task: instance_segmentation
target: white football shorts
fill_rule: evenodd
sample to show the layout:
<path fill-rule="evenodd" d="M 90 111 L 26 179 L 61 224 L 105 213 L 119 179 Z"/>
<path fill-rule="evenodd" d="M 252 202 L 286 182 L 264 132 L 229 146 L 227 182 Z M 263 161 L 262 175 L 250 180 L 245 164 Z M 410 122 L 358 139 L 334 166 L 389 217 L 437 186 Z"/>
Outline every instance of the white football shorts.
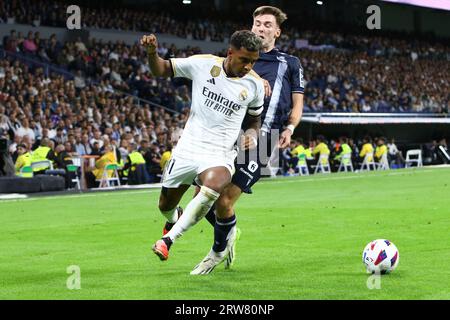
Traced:
<path fill-rule="evenodd" d="M 207 157 L 200 159 L 185 158 L 177 155 L 173 155 L 165 167 L 162 179 L 162 186 L 166 188 L 176 188 L 183 184 L 190 185 L 193 183 L 195 178 L 201 173 L 207 169 L 220 166 L 225 167 L 229 170 L 231 176 L 233 176 L 235 170 L 234 163 L 234 158 L 207 158 Z"/>

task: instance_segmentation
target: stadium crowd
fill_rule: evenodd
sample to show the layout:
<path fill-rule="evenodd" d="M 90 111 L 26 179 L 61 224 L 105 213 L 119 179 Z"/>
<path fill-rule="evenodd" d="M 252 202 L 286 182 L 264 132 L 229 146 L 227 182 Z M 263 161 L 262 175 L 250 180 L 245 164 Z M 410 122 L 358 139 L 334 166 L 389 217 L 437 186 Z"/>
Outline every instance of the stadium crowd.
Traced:
<path fill-rule="evenodd" d="M 169 34 L 184 38 L 197 40 L 227 42 L 230 36 L 235 30 L 247 28 L 250 21 L 243 22 L 238 7 L 234 11 L 234 16 L 225 17 L 212 6 L 202 7 L 200 11 L 196 7 L 190 10 L 186 7 L 170 12 L 171 8 L 158 6 L 154 3 L 151 11 L 144 11 L 137 8 L 130 8 L 107 6 L 99 8 L 80 6 L 83 13 L 82 28 L 109 29 L 127 31 L 142 31 L 159 34 Z M 352 35 L 338 32 L 322 32 L 323 25 L 319 28 L 315 28 L 314 21 L 302 18 L 293 25 L 288 20 L 287 25 L 283 27 L 283 36 L 278 41 L 281 46 L 288 45 L 298 39 L 307 39 L 310 45 L 330 45 L 334 47 L 352 50 L 365 51 L 371 55 L 385 55 L 389 57 L 411 55 L 419 58 L 448 60 L 448 50 L 445 45 L 412 38 L 407 40 L 391 39 L 389 37 Z M 0 0 L 0 23 L 12 22 L 37 26 L 66 27 L 67 4 L 62 1 L 29 0 L 6 2 Z"/>
<path fill-rule="evenodd" d="M 116 149 L 113 160 L 124 165 L 131 160 L 128 155 L 138 150 L 144 159 L 148 182 L 158 181 L 169 152 L 181 134 L 190 109 L 189 83 L 184 80 L 155 78 L 151 73 L 145 53 L 139 45 L 127 45 L 122 42 L 105 42 L 95 39 L 60 42 L 54 34 L 48 39 L 43 39 L 38 32 L 24 34 L 12 30 L 2 41 L 3 50 L 14 55 L 0 59 L 0 135 L 9 138 L 8 151 L 16 162 L 20 156 L 44 144 L 54 152 L 54 158 L 73 158 L 89 155 L 100 157 Z M 306 80 L 304 112 L 423 112 L 441 114 L 448 113 L 450 61 L 448 47 L 441 44 L 381 37 L 372 37 L 287 28 L 278 43 L 281 50 L 300 58 Z M 165 33 L 187 38 L 209 41 L 227 41 L 230 32 L 243 27 L 237 23 L 228 21 L 197 19 L 182 21 L 168 14 L 132 10 L 102 9 L 85 9 L 83 23 L 88 27 Z M 12 19 L 16 22 L 34 25 L 63 26 L 66 6 L 56 2 L 38 1 L 0 2 L 2 23 Z M 315 164 L 314 153 L 321 153 L 316 147 L 323 151 L 325 138 L 310 142 L 305 145 L 300 141 L 282 154 L 282 173 L 295 173 L 299 153 L 289 153 L 301 146 L 306 150 L 310 167 Z M 351 148 L 355 164 L 361 161 L 359 148 L 370 142 L 355 142 L 345 139 L 331 142 L 327 145 L 334 170 L 339 160 L 336 156 L 344 143 Z M 158 53 L 163 57 L 185 57 L 202 52 L 198 47 L 179 48 L 162 42 Z M 47 73 L 36 64 L 20 62 L 25 58 L 56 66 L 70 72 L 73 76 L 68 78 L 58 73 Z M 137 104 L 136 96 L 169 108 L 154 107 L 147 104 Z M 403 157 L 397 153 L 389 156 L 398 166 L 403 164 Z M 98 179 L 103 174 L 94 167 L 87 168 Z M 55 161 L 56 167 L 65 167 L 69 162 Z M 430 146 L 445 145 L 445 141 L 430 143 Z"/>
<path fill-rule="evenodd" d="M 43 145 L 51 149 L 53 155 L 49 159 L 55 162 L 55 167 L 62 169 L 72 163 L 70 159 L 82 156 L 95 156 L 100 157 L 116 149 L 116 155 L 108 162 L 117 162 L 123 165 L 130 162 L 129 155 L 136 151 L 140 152 L 148 175 L 144 180 L 148 182 L 159 181 L 160 175 L 172 147 L 180 137 L 189 112 L 189 107 L 184 107 L 181 113 L 174 115 L 162 108 L 155 108 L 148 105 L 137 106 L 133 97 L 117 93 L 103 84 L 77 87 L 76 79 L 67 81 L 62 75 L 53 74 L 46 76 L 41 68 L 31 69 L 26 65 L 17 60 L 1 59 L 0 64 L 0 137 L 6 137 L 10 140 L 8 151 L 17 165 L 17 174 L 27 162 L 18 161 L 20 156 Z M 333 170 L 337 169 L 342 146 L 345 142 L 350 147 L 353 164 L 358 165 L 366 155 L 362 151 L 371 140 L 355 142 L 351 139 L 344 138 L 325 144 L 325 137 L 318 137 L 317 141 L 312 141 L 305 145 L 302 141 L 294 141 L 293 145 L 282 153 L 282 174 L 298 174 L 297 164 L 302 154 L 306 156 L 310 170 L 316 163 L 319 155 L 324 152 L 329 154 Z M 396 151 L 396 146 L 388 146 L 390 162 L 400 166 L 404 164 L 404 157 Z M 427 150 L 434 163 L 439 160 L 436 154 L 438 145 L 443 145 L 447 148 L 445 140 L 432 142 Z M 94 187 L 104 172 L 92 166 L 86 170 L 93 173 L 95 179 L 88 185 Z M 387 140 L 377 138 L 376 145 L 380 140 L 384 145 Z M 371 151 L 376 150 L 372 145 Z"/>
<path fill-rule="evenodd" d="M 450 88 L 450 61 L 431 57 L 420 59 L 405 55 L 395 55 L 398 51 L 394 45 L 388 52 L 380 47 L 371 54 L 372 49 L 360 51 L 330 49 L 326 50 L 314 50 L 285 45 L 284 50 L 290 54 L 300 57 L 307 83 L 305 91 L 305 112 L 422 112 L 440 114 L 447 114 Z M 179 112 L 190 105 L 190 95 L 185 81 L 171 81 L 167 79 L 157 79 L 151 75 L 145 54 L 137 44 L 128 46 L 121 42 L 107 43 L 93 39 L 85 43 L 79 39 L 74 42 L 60 43 L 53 34 L 49 39 L 41 39 L 39 33 L 29 32 L 26 37 L 14 31 L 2 40 L 6 51 L 23 54 L 67 69 L 75 74 L 75 86 L 80 89 L 91 83 L 96 83 L 109 88 L 127 92 L 168 107 Z M 199 48 L 189 47 L 182 49 L 163 43 L 159 51 L 160 55 L 166 58 L 173 57 L 185 57 L 202 52 Z M 361 43 L 367 42 L 360 38 Z M 391 44 L 381 41 L 385 45 Z"/>
<path fill-rule="evenodd" d="M 173 115 L 161 108 L 150 108 L 149 104 L 138 107 L 132 96 L 126 96 L 114 92 L 103 85 L 76 86 L 76 80 L 65 80 L 63 76 L 54 74 L 46 77 L 41 67 L 31 71 L 28 66 L 18 61 L 12 62 L 3 58 L 0 62 L 0 135 L 10 140 L 8 150 L 15 162 L 18 157 L 18 145 L 23 146 L 26 151 L 35 150 L 46 139 L 52 141 L 48 146 L 54 151 L 63 146 L 63 150 L 71 156 L 95 155 L 100 156 L 108 146 L 114 146 L 119 153 L 116 158 L 118 162 L 126 159 L 130 151 L 139 148 L 143 153 L 148 171 L 156 181 L 156 175 L 161 173 L 160 163 L 162 154 L 174 143 L 178 140 L 190 109 L 185 108 L 183 112 Z"/>

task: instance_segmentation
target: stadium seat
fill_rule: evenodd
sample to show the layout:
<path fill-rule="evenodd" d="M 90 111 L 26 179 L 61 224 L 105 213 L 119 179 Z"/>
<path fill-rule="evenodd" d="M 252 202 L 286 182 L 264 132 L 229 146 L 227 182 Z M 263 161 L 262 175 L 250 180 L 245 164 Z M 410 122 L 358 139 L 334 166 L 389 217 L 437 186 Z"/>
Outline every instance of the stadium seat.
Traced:
<path fill-rule="evenodd" d="M 304 176 L 304 175 L 308 176 L 309 175 L 309 171 L 306 159 L 306 155 L 304 154 L 300 154 L 297 166 L 299 173 L 299 175 Z"/>
<path fill-rule="evenodd" d="M 390 170 L 389 162 L 387 157 L 387 153 L 385 153 L 377 164 L 377 169 L 380 170 Z"/>
<path fill-rule="evenodd" d="M 49 170 L 53 170 L 53 166 L 52 162 L 48 160 L 43 160 L 45 161 L 39 161 L 31 163 L 31 168 L 32 166 L 33 171 L 38 171 L 43 169 L 47 169 L 48 168 Z"/>
<path fill-rule="evenodd" d="M 27 177 L 27 173 L 31 178 L 33 175 L 33 170 L 31 166 L 25 166 L 20 169 L 20 171 L 19 176 L 23 177 Z"/>
<path fill-rule="evenodd" d="M 119 187 L 121 185 L 120 180 L 120 178 L 118 172 L 119 166 L 116 164 L 109 164 L 107 165 L 106 165 L 103 171 L 103 175 L 100 181 L 99 188 L 110 187 L 111 187 L 111 183 L 112 183 L 116 182 Z M 108 171 L 112 171 L 111 170 L 113 171 L 113 174 L 110 178 L 108 175 Z"/>
<path fill-rule="evenodd" d="M 79 167 L 78 165 L 70 164 L 66 166 L 68 173 L 73 173 L 75 177 L 71 179 L 71 182 L 75 182 L 78 190 L 81 190 L 80 180 L 78 176 L 78 171 Z"/>
<path fill-rule="evenodd" d="M 422 151 L 419 149 L 411 149 L 413 150 L 408 150 L 406 154 L 405 165 L 406 168 L 410 168 L 413 163 L 416 163 L 417 167 L 421 167 L 423 166 L 422 157 Z"/>
<path fill-rule="evenodd" d="M 354 170 L 351 158 L 351 153 L 346 154 L 342 155 L 341 161 L 338 170 L 338 172 L 344 171 L 347 172 L 349 171 L 354 172 Z"/>
<path fill-rule="evenodd" d="M 322 173 L 327 174 L 331 173 L 331 169 L 329 163 L 329 155 L 327 154 L 322 154 L 324 155 L 320 155 L 319 159 L 316 165 L 316 167 L 314 173 L 315 174 L 319 173 L 319 171 Z"/>
<path fill-rule="evenodd" d="M 366 154 L 360 168 L 360 171 L 368 170 L 366 171 L 376 170 L 376 164 L 374 161 L 373 152 Z"/>

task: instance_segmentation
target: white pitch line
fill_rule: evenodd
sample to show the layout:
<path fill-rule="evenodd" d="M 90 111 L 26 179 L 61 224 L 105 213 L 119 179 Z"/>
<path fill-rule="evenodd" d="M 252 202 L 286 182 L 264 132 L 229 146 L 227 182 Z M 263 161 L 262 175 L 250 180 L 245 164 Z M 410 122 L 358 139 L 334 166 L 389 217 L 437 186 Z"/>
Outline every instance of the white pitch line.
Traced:
<path fill-rule="evenodd" d="M 58 195 L 39 197 L 28 198 L 12 199 L 8 199 L 2 200 L 1 199 L 0 204 L 5 202 L 24 201 L 32 201 L 44 199 L 55 199 L 62 198 L 66 199 L 79 198 L 90 197 L 107 196 L 111 196 L 111 192 L 100 192 L 98 193 L 81 194 L 75 195 Z M 147 190 L 142 190 L 130 192 L 120 192 L 120 195 L 133 195 L 147 193 L 152 193 L 156 191 L 160 192 L 159 188 L 158 190 L 154 189 L 149 189 Z"/>
<path fill-rule="evenodd" d="M 342 176 L 330 177 L 302 178 L 300 176 L 295 179 L 287 180 L 284 178 L 276 178 L 273 180 L 268 179 L 260 181 L 260 184 L 282 184 L 308 182 L 326 181 L 346 179 L 358 179 L 376 177 L 382 176 L 374 174 L 370 175 L 362 174 L 364 175 Z M 26 195 L 18 194 L 13 194 L 18 198 L 10 199 L 0 198 L 0 203 L 22 201 L 31 201 L 43 199 L 68 198 L 66 199 L 76 198 L 106 196 L 110 196 L 112 192 L 98 192 L 99 193 L 92 193 L 72 195 L 58 195 L 39 197 L 34 197 L 30 198 Z M 439 169 L 443 168 L 447 168 L 450 166 L 433 166 L 433 169 L 424 168 L 422 169 L 401 169 L 401 172 L 391 172 L 384 175 L 386 176 L 407 175 L 413 173 L 422 173 L 435 172 Z M 114 192 L 118 192 L 122 195 L 131 195 L 147 193 L 152 193 L 160 190 L 158 187 L 144 190 L 126 192 L 118 190 L 112 191 Z"/>

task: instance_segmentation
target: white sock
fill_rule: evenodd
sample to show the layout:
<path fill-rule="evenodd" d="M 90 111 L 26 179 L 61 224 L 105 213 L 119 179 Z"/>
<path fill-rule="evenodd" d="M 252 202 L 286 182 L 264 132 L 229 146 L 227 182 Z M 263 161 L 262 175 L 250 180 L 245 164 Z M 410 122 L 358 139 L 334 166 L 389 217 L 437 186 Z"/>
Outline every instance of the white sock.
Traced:
<path fill-rule="evenodd" d="M 181 236 L 185 232 L 189 229 L 204 217 L 207 213 L 213 204 L 218 198 L 220 194 L 217 192 L 207 187 L 202 186 L 199 193 L 189 203 L 184 210 L 183 215 L 179 218 L 177 222 L 172 228 L 165 236 L 170 238 L 173 241 Z"/>
<path fill-rule="evenodd" d="M 161 214 L 166 218 L 169 223 L 173 223 L 177 222 L 178 218 L 178 211 L 176 207 L 175 209 L 174 209 L 167 211 L 161 211 L 160 209 Z"/>

